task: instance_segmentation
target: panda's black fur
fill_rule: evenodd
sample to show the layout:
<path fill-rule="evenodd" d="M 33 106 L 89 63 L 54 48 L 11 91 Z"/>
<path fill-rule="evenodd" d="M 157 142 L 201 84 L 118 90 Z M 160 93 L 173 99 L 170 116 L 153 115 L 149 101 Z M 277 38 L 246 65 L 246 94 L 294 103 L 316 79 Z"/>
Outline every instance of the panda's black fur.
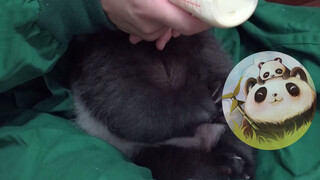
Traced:
<path fill-rule="evenodd" d="M 260 62 L 258 65 L 258 67 L 260 70 L 259 76 L 257 78 L 257 83 L 262 84 L 264 84 L 267 79 L 262 79 L 261 69 L 267 64 L 271 62 L 278 62 L 278 64 L 284 68 L 283 71 L 284 71 L 282 75 L 280 76 L 284 78 L 282 79 L 286 79 L 290 77 L 290 73 L 291 71 L 282 63 L 282 59 L 278 57 L 275 58 L 275 59 L 264 62 Z M 278 68 L 274 67 L 267 70 L 269 71 L 266 73 L 272 74 L 270 73 L 275 73 L 277 69 Z M 274 77 L 268 77 L 268 79 L 272 78 Z M 278 75 L 279 77 L 279 74 Z"/>
<path fill-rule="evenodd" d="M 143 42 L 133 45 L 128 42 L 128 35 L 121 32 L 106 31 L 102 33 L 80 36 L 72 42 L 67 54 L 68 58 L 72 59 L 71 85 L 74 93 L 81 101 L 92 117 L 105 127 L 114 135 L 125 142 L 143 143 L 142 147 L 130 157 L 135 163 L 150 168 L 155 178 L 168 180 L 193 178 L 200 179 L 227 179 L 231 177 L 253 177 L 254 165 L 254 150 L 237 139 L 228 127 L 216 146 L 207 152 L 200 149 L 183 148 L 170 145 L 153 145 L 171 138 L 184 137 L 192 137 L 197 127 L 204 123 L 214 123 L 225 124 L 221 106 L 222 86 L 231 69 L 230 61 L 226 54 L 222 51 L 212 36 L 208 32 L 188 37 L 183 36 L 171 40 L 163 51 L 157 51 L 152 42 Z"/>

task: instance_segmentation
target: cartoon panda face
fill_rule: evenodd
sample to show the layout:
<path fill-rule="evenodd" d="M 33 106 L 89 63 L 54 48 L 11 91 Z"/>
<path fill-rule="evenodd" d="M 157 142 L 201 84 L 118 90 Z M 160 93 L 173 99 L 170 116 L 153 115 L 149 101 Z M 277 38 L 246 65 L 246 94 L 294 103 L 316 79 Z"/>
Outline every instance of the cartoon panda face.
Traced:
<path fill-rule="evenodd" d="M 283 75 L 286 70 L 286 68 L 281 62 L 281 61 L 276 60 L 272 60 L 264 63 L 260 63 L 259 65 L 260 71 L 259 75 L 262 80 L 266 80 L 275 77 L 279 77 Z"/>
<path fill-rule="evenodd" d="M 313 102 L 315 98 L 315 94 L 313 90 L 306 81 L 304 81 L 297 77 L 291 77 L 287 79 L 283 79 L 282 77 L 278 77 L 267 80 L 263 85 L 256 84 L 251 87 L 249 87 L 246 101 L 245 102 L 245 112 L 250 118 L 256 122 L 261 123 L 265 122 L 272 123 L 280 123 L 290 118 L 300 114 L 311 108 Z"/>

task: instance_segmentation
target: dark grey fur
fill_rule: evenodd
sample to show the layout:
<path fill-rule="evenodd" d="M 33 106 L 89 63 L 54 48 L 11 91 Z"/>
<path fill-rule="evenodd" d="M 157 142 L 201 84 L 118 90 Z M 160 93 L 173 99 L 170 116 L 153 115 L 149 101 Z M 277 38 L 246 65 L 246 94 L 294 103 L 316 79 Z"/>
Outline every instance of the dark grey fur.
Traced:
<path fill-rule="evenodd" d="M 68 54 L 73 60 L 72 86 L 80 93 L 80 97 L 93 116 L 107 126 L 111 132 L 119 137 L 128 141 L 152 144 L 176 137 L 193 136 L 197 126 L 203 123 L 225 123 L 221 109 L 221 91 L 226 78 L 231 69 L 230 60 L 220 49 L 214 38 L 207 33 L 186 37 L 182 36 L 169 42 L 163 51 L 156 50 L 154 43 L 142 42 L 136 45 L 131 45 L 128 41 L 128 36 L 120 32 L 106 32 L 104 33 L 84 36 L 76 39 L 72 44 Z M 228 129 L 223 138 L 212 152 L 180 148 L 169 146 L 146 148 L 132 158 L 134 162 L 149 167 L 156 178 L 169 180 L 173 179 L 196 178 L 203 179 L 233 175 L 242 177 L 245 173 L 253 175 L 253 150 L 238 140 Z M 241 157 L 241 164 L 228 161 L 235 156 Z M 234 171 L 225 173 L 220 167 L 230 167 Z M 160 153 L 167 158 L 159 159 Z M 212 99 L 212 94 L 217 90 L 216 96 Z M 183 161 L 177 158 L 183 156 Z M 190 169 L 189 174 L 184 170 Z M 224 154 L 232 154 L 230 157 Z M 183 169 L 178 170 L 178 166 Z"/>

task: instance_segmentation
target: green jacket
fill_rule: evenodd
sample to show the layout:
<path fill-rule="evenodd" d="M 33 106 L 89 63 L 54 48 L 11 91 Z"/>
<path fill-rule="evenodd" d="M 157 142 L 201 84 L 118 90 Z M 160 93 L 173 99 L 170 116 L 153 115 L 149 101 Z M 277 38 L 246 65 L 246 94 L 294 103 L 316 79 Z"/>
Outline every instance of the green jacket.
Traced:
<path fill-rule="evenodd" d="M 69 90 L 67 88 L 67 70 L 63 58 L 57 63 L 65 51 L 71 38 L 75 34 L 94 32 L 106 26 L 113 27 L 106 17 L 100 5 L 98 0 L 0 0 L 0 124 L 7 126 L 0 128 L 0 179 L 5 180 L 13 179 L 28 180 L 59 180 L 68 179 L 72 180 L 117 179 L 130 180 L 152 179 L 150 170 L 135 165 L 115 148 L 101 140 L 87 135 L 75 127 L 69 119 L 74 117 L 72 113 L 73 108 Z"/>
<path fill-rule="evenodd" d="M 134 165 L 117 150 L 100 139 L 87 135 L 73 125 L 70 119 L 74 118 L 72 102 L 66 77 L 68 73 L 65 59 L 61 58 L 67 47 L 69 42 L 73 35 L 83 33 L 94 32 L 104 27 L 114 28 L 103 13 L 98 0 L 0 0 L 0 126 L 0 179 L 38 180 L 47 179 L 75 179 L 79 180 L 110 179 L 120 180 L 153 179 L 148 169 Z M 235 64 L 245 57 L 256 52 L 268 50 L 280 51 L 296 58 L 307 68 L 315 83 L 318 97 L 320 90 L 320 10 L 315 8 L 290 7 L 261 1 L 255 13 L 246 23 L 236 28 L 226 29 L 215 29 L 211 31 L 220 41 L 222 45 L 232 56 Z M 320 147 L 320 112 L 318 107 L 314 120 L 308 132 L 296 143 L 284 149 L 275 151 L 258 151 L 257 158 L 258 166 L 256 172 L 257 179 L 273 180 L 284 179 L 315 180 L 320 178 L 320 156 L 318 152 Z"/>

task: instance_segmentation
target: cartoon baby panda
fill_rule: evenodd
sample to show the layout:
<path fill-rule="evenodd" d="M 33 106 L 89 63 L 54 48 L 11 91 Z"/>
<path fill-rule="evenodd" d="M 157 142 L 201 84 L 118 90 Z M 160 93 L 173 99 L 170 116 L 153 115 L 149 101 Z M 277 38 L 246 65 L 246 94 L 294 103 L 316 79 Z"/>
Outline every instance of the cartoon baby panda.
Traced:
<path fill-rule="evenodd" d="M 271 78 L 276 77 L 282 77 L 285 79 L 289 78 L 290 74 L 290 70 L 284 65 L 282 63 L 282 59 L 278 57 L 273 60 L 271 60 L 264 62 L 259 63 L 258 66 L 260 71 L 259 75 L 257 79 L 259 84 L 264 84 L 265 81 Z"/>
<path fill-rule="evenodd" d="M 249 78 L 246 82 L 244 91 L 246 96 L 245 106 L 244 110 L 249 120 L 243 119 L 243 127 L 245 128 L 244 135 L 252 135 L 254 130 L 257 135 L 265 137 L 272 138 L 283 137 L 286 132 L 292 132 L 296 129 L 298 129 L 303 125 L 311 121 L 315 111 L 316 103 L 316 95 L 313 89 L 309 86 L 306 74 L 303 69 L 299 67 L 296 67 L 291 70 L 289 77 L 287 79 L 284 75 L 270 78 L 270 75 L 264 79 L 264 84 L 259 84 L 255 78 Z M 282 66 L 278 66 L 282 71 L 282 75 L 285 70 Z M 280 64 L 274 63 L 275 66 Z M 273 61 L 279 62 L 277 59 Z M 271 63 L 270 61 L 265 64 Z"/>

